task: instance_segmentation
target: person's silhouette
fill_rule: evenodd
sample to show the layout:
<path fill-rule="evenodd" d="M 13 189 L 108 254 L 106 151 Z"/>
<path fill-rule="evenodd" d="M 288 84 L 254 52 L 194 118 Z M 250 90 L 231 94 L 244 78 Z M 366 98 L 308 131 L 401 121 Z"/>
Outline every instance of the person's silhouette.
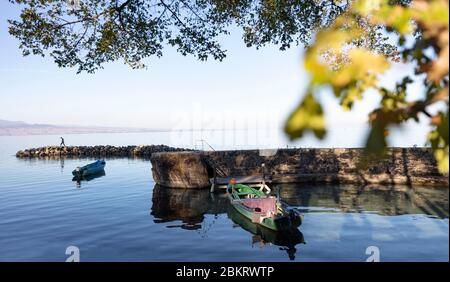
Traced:
<path fill-rule="evenodd" d="M 65 148 L 65 145 L 66 147 L 65 142 L 63 137 L 59 137 L 61 138 L 61 142 L 60 146 L 64 146 Z"/>

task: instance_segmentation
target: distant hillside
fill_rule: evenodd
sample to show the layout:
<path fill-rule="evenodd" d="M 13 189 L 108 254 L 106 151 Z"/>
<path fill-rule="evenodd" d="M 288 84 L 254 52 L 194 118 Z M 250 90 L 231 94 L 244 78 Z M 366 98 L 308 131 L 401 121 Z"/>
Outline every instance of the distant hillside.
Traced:
<path fill-rule="evenodd" d="M 4 120 L 0 119 L 0 128 L 4 128 L 20 126 L 25 126 L 28 125 L 24 122 L 20 121 L 12 121 Z"/>
<path fill-rule="evenodd" d="M 4 120 L 0 119 L 0 136 L 17 135 L 40 135 L 63 134 L 71 134 L 94 133 L 114 133 L 137 132 L 141 132 L 158 131 L 154 130 L 142 128 L 133 128 L 111 127 L 80 126 L 73 126 L 41 124 L 31 124 L 21 121 L 14 121 Z"/>

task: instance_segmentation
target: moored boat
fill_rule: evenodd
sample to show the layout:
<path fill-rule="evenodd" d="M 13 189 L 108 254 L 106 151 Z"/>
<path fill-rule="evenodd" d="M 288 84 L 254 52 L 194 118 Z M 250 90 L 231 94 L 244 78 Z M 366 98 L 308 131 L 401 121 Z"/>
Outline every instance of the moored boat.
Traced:
<path fill-rule="evenodd" d="M 74 170 L 72 172 L 73 176 L 78 177 L 83 177 L 87 176 L 101 173 L 104 169 L 106 162 L 103 160 L 98 160 L 94 162 L 86 165 L 82 167 L 78 167 Z"/>
<path fill-rule="evenodd" d="M 287 228 L 280 231 L 275 231 L 261 226 L 257 224 L 253 223 L 240 213 L 233 207 L 229 207 L 227 212 L 228 216 L 233 222 L 252 234 L 252 245 L 257 243 L 261 246 L 265 246 L 267 244 L 271 245 L 271 244 L 281 247 L 278 249 L 286 251 L 290 259 L 290 260 L 294 260 L 297 252 L 296 245 L 301 244 L 305 244 L 305 240 L 302 232 L 296 227 Z"/>
<path fill-rule="evenodd" d="M 241 214 L 253 223 L 258 224 L 269 229 L 276 231 L 283 230 L 288 228 L 297 227 L 302 223 L 302 215 L 294 209 L 288 209 L 275 197 L 266 195 L 264 192 L 242 184 L 236 184 L 232 178 L 227 188 L 228 197 L 229 197 L 231 205 Z"/>

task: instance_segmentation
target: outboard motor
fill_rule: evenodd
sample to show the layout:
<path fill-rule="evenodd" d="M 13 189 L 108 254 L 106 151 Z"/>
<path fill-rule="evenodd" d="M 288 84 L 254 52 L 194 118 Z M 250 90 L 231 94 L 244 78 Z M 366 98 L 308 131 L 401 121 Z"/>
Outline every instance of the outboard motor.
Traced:
<path fill-rule="evenodd" d="M 300 225 L 302 220 L 301 216 L 298 211 L 297 211 L 294 209 L 289 209 L 289 215 L 288 215 L 291 226 L 296 226 Z"/>

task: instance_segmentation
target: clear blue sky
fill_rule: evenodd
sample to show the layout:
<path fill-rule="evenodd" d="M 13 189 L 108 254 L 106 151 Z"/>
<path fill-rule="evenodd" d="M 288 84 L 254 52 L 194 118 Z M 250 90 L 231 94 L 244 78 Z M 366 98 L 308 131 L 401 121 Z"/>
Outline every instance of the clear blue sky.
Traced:
<path fill-rule="evenodd" d="M 8 34 L 6 19 L 17 17 L 19 11 L 16 6 L 3 0 L 0 4 L 0 34 L 2 50 L 0 57 L 1 64 L 0 69 L 0 119 L 19 120 L 34 123 L 69 124 L 108 126 L 121 126 L 155 128 L 230 128 L 281 127 L 287 115 L 299 102 L 308 77 L 302 66 L 302 46 L 285 51 L 279 51 L 276 46 L 268 46 L 259 50 L 245 47 L 239 29 L 221 42 L 229 54 L 223 62 L 211 61 L 201 62 L 190 56 L 184 57 L 168 46 L 165 50 L 162 59 L 150 58 L 145 61 L 148 66 L 146 70 L 132 70 L 121 62 L 107 64 L 104 69 L 92 74 L 76 74 L 76 69 L 59 69 L 49 57 L 43 58 L 34 56 L 22 57 L 17 40 Z M 379 98 L 377 94 L 370 93 L 365 100 L 357 104 L 354 111 L 350 113 L 343 113 L 330 93 L 323 93 L 321 98 L 324 104 L 328 123 L 334 125 L 360 125 L 366 123 L 367 113 L 371 111 Z M 386 85 L 392 85 L 395 77 L 405 68 L 400 66 L 387 74 L 384 79 Z M 411 99 L 422 95 L 421 87 L 417 85 L 411 88 Z"/>

